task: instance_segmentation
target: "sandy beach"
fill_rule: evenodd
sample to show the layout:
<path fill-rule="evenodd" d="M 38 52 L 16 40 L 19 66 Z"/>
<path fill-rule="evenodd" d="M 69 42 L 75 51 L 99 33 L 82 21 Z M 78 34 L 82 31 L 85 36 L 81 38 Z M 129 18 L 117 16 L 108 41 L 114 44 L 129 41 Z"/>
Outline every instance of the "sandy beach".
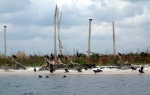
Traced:
<path fill-rule="evenodd" d="M 26 69 L 28 70 L 11 70 L 11 69 L 7 71 L 0 69 L 0 74 L 15 75 L 43 75 L 58 74 L 64 75 L 73 74 L 82 74 L 80 75 L 85 74 L 85 75 L 87 74 L 140 74 L 138 70 L 140 69 L 134 70 L 130 69 L 124 70 L 114 68 L 112 69 L 106 69 L 108 68 L 100 69 L 104 71 L 102 72 L 94 73 L 93 70 L 93 69 L 84 70 L 83 68 L 82 72 L 78 72 L 77 70 L 69 70 L 68 74 L 67 72 L 66 74 L 64 69 L 60 69 L 55 71 L 52 73 L 51 73 L 48 71 L 38 71 L 39 68 L 35 68 L 37 69 L 37 72 L 34 72 L 34 68 L 33 67 L 29 67 L 29 68 Z M 150 67 L 146 67 L 148 68 L 144 68 L 144 72 L 146 72 L 143 74 L 150 74 Z"/>

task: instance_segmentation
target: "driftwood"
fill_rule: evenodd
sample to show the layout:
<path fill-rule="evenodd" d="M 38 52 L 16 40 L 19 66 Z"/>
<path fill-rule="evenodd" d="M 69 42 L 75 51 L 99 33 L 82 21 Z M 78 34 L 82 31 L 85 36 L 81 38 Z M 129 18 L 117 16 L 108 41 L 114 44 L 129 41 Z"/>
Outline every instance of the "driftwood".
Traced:
<path fill-rule="evenodd" d="M 14 63 L 15 61 L 15 66 L 14 64 L 13 69 L 19 70 L 20 69 L 25 69 L 23 70 L 27 69 L 22 65 L 21 66 L 21 62 L 20 64 L 19 62 L 15 60 Z"/>
<path fill-rule="evenodd" d="M 11 69 L 17 70 L 22 69 L 26 70 L 26 68 L 18 62 L 16 60 L 15 63 L 12 67 L 10 64 L 4 64 L 6 65 L 2 66 L 2 69 L 6 70 Z"/>
<path fill-rule="evenodd" d="M 39 68 L 39 71 L 47 70 L 51 70 L 52 68 L 55 69 L 63 68 L 64 66 L 63 62 L 62 64 L 60 57 L 57 62 L 54 62 L 54 60 L 50 60 L 49 57 L 45 57 L 46 62 Z"/>
<path fill-rule="evenodd" d="M 62 56 L 63 53 L 62 52 L 63 48 L 60 37 L 60 24 L 62 13 L 60 11 L 60 18 L 59 18 L 57 26 L 58 30 L 58 35 L 59 47 L 59 51 Z M 59 9 L 58 11 L 58 15 L 59 15 Z M 58 18 L 58 16 L 56 17 Z"/>
<path fill-rule="evenodd" d="M 12 69 L 19 70 L 20 69 L 24 69 L 25 70 L 26 69 L 22 64 L 17 61 L 16 60 L 17 57 L 14 55 L 12 55 L 12 58 L 14 65 L 6 64 L 1 68 L 5 70 Z"/>

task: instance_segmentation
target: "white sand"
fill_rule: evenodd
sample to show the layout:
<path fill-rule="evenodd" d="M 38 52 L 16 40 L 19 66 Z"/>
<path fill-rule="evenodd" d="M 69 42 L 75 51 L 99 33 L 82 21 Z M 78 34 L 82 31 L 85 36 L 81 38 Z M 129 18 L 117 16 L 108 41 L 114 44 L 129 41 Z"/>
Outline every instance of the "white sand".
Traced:
<path fill-rule="evenodd" d="M 31 67 L 26 70 L 10 70 L 6 71 L 1 69 L 0 71 L 0 75 L 3 74 L 18 75 L 42 75 L 57 74 L 65 75 L 70 74 L 140 74 L 138 70 L 139 69 L 135 70 L 128 69 L 128 70 L 113 69 L 102 69 L 103 71 L 104 72 L 94 73 L 93 70 L 89 69 L 90 70 L 82 70 L 82 72 L 78 72 L 77 70 L 69 70 L 69 71 L 68 73 L 64 73 L 66 72 L 62 69 L 63 70 L 57 70 L 52 73 L 51 73 L 48 71 L 38 71 L 39 68 L 35 68 L 37 69 L 37 72 L 34 72 L 34 68 L 32 67 Z M 144 68 L 144 72 L 146 72 L 143 74 L 150 74 L 150 68 L 148 67 L 146 68 Z"/>

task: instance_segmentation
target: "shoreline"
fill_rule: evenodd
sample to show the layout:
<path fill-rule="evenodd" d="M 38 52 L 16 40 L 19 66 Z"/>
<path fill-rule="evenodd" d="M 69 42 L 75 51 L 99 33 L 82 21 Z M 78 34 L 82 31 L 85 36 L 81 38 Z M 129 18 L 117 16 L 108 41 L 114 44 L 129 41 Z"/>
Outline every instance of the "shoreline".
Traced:
<path fill-rule="evenodd" d="M 139 73 L 138 69 L 136 70 L 126 69 L 128 70 L 115 69 L 117 68 L 111 69 L 100 69 L 104 71 L 102 72 L 94 73 L 93 69 L 90 69 L 86 70 L 82 69 L 82 72 L 78 72 L 77 70 L 69 70 L 68 74 L 67 72 L 66 74 L 64 69 L 60 69 L 55 71 L 52 73 L 49 72 L 51 71 L 45 71 L 47 70 L 43 71 L 38 71 L 39 68 L 35 68 L 37 69 L 37 72 L 34 72 L 34 67 L 29 67 L 31 68 L 27 68 L 27 70 L 11 70 L 11 69 L 8 71 L 7 71 L 0 69 L 0 75 L 100 75 L 98 74 L 102 75 L 106 75 L 104 74 L 109 75 L 130 75 L 145 74 L 150 74 L 150 68 L 145 68 L 144 71 L 146 73 Z"/>

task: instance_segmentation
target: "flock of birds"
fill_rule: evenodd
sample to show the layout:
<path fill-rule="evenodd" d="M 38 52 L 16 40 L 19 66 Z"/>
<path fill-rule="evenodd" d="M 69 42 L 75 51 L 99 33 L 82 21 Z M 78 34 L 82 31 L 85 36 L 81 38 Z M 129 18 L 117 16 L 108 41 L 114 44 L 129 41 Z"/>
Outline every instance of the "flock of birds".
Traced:
<path fill-rule="evenodd" d="M 139 70 L 139 73 L 146 73 L 143 71 L 144 69 L 143 65 Z M 136 70 L 136 68 L 132 66 L 131 67 L 132 70 Z"/>
<path fill-rule="evenodd" d="M 93 73 L 103 72 L 103 70 L 99 69 L 93 70 L 95 72 Z M 66 67 L 64 70 L 65 72 L 63 73 L 69 73 L 69 71 Z M 82 70 L 78 68 L 76 69 L 80 74 L 82 71 Z M 64 75 L 63 74 L 63 78 L 66 78 L 68 76 Z M 52 72 L 50 68 L 50 72 L 53 73 L 54 70 L 55 72 L 54 68 Z M 43 78 L 41 77 L 43 76 L 39 75 L 38 74 L 39 78 Z M 37 71 L 35 67 L 34 70 L 35 73 Z M 84 69 L 87 70 L 89 69 L 85 67 Z M 49 78 L 49 76 L 46 76 L 46 78 Z"/>
<path fill-rule="evenodd" d="M 144 73 L 143 69 L 144 69 L 143 65 L 139 70 L 139 73 Z M 143 52 L 140 54 L 141 56 L 147 54 Z M 132 66 L 131 67 L 132 70 L 136 70 L 136 68 Z M 122 54 L 120 53 L 117 54 L 120 56 L 122 56 Z"/>
<path fill-rule="evenodd" d="M 94 69 L 93 71 L 94 73 L 98 73 L 103 72 L 103 70 L 96 68 L 98 69 Z M 52 73 L 56 70 L 54 69 L 52 64 L 50 64 L 50 73 Z M 138 70 L 139 72 L 140 73 L 144 73 L 143 69 L 144 71 L 144 67 L 143 66 Z M 91 69 L 92 67 L 96 67 L 94 66 L 88 66 L 90 67 L 87 66 L 83 68 L 86 70 Z M 66 67 L 64 70 L 65 72 L 63 73 L 69 73 L 69 71 Z M 76 69 L 80 74 L 82 71 L 82 69 L 78 68 Z M 51 54 L 50 60 L 54 60 L 54 56 Z M 77 52 L 77 57 L 79 57 L 84 56 L 82 55 L 78 53 Z M 134 66 L 131 66 L 132 71 L 133 70 L 137 70 Z M 64 56 L 58 54 L 58 57 L 61 58 Z M 63 78 L 66 78 L 68 76 L 63 75 Z M 120 56 L 122 56 L 122 54 L 120 53 L 117 54 Z M 37 71 L 35 67 L 34 70 L 35 73 Z M 39 74 L 39 78 L 42 78 L 41 74 L 40 76 Z M 49 78 L 49 76 L 46 76 L 46 78 Z M 46 57 L 48 58 L 47 55 Z"/>
<path fill-rule="evenodd" d="M 85 66 L 84 69 L 87 70 L 93 68 L 91 67 L 95 67 L 95 65 L 90 65 L 92 64 Z M 55 70 L 53 66 L 53 64 L 51 64 L 49 65 L 50 69 L 50 73 L 53 73 Z M 94 69 L 93 71 L 94 73 L 98 73 L 103 72 L 103 70 L 96 68 L 98 69 Z M 143 71 L 144 69 L 143 65 L 138 71 L 140 72 L 138 73 L 146 73 Z M 44 56 L 47 58 L 51 60 L 54 60 L 54 57 L 52 53 L 50 59 L 49 56 Z M 80 57 L 85 55 L 77 53 L 77 57 L 80 58 Z M 80 74 L 82 71 L 82 69 L 78 68 L 76 69 Z M 66 67 L 64 70 L 66 71 L 63 73 L 69 73 L 69 71 Z M 65 56 L 61 55 L 58 54 L 58 56 L 60 59 Z M 133 66 L 131 66 L 132 71 L 133 70 L 138 70 Z M 12 56 L 15 60 L 17 57 L 13 55 L 14 56 Z M 120 53 L 117 54 L 120 56 L 122 56 L 122 54 Z M 35 67 L 34 70 L 35 73 L 37 71 Z M 41 74 L 40 76 L 39 74 L 39 78 L 42 78 Z M 67 77 L 65 75 L 64 74 L 63 78 Z M 49 76 L 46 76 L 46 78 L 49 78 Z M 48 61 L 47 61 L 48 63 L 50 62 Z"/>
<path fill-rule="evenodd" d="M 95 74 L 96 73 L 103 72 L 103 70 L 99 69 L 95 69 L 97 70 L 93 70 Z M 138 73 L 146 73 L 143 71 L 144 69 L 143 65 L 138 71 L 140 72 Z M 65 68 L 64 70 L 66 71 L 63 73 L 69 73 L 69 70 Z M 135 67 L 131 66 L 132 71 L 133 70 L 137 70 Z M 82 70 L 81 69 L 77 69 L 78 72 L 82 72 Z M 66 78 L 68 76 L 64 75 L 63 74 L 63 78 Z M 36 68 L 34 68 L 34 72 L 36 72 Z M 41 74 L 40 76 L 39 74 L 39 78 L 42 78 Z M 46 76 L 46 78 L 49 78 L 49 76 Z M 87 70 L 86 68 L 85 70 Z"/>
<path fill-rule="evenodd" d="M 66 78 L 68 76 L 64 75 L 63 74 L 63 78 Z M 39 75 L 38 74 L 39 78 L 43 78 L 41 77 L 43 76 Z M 49 76 L 46 76 L 46 78 L 49 78 Z"/>

